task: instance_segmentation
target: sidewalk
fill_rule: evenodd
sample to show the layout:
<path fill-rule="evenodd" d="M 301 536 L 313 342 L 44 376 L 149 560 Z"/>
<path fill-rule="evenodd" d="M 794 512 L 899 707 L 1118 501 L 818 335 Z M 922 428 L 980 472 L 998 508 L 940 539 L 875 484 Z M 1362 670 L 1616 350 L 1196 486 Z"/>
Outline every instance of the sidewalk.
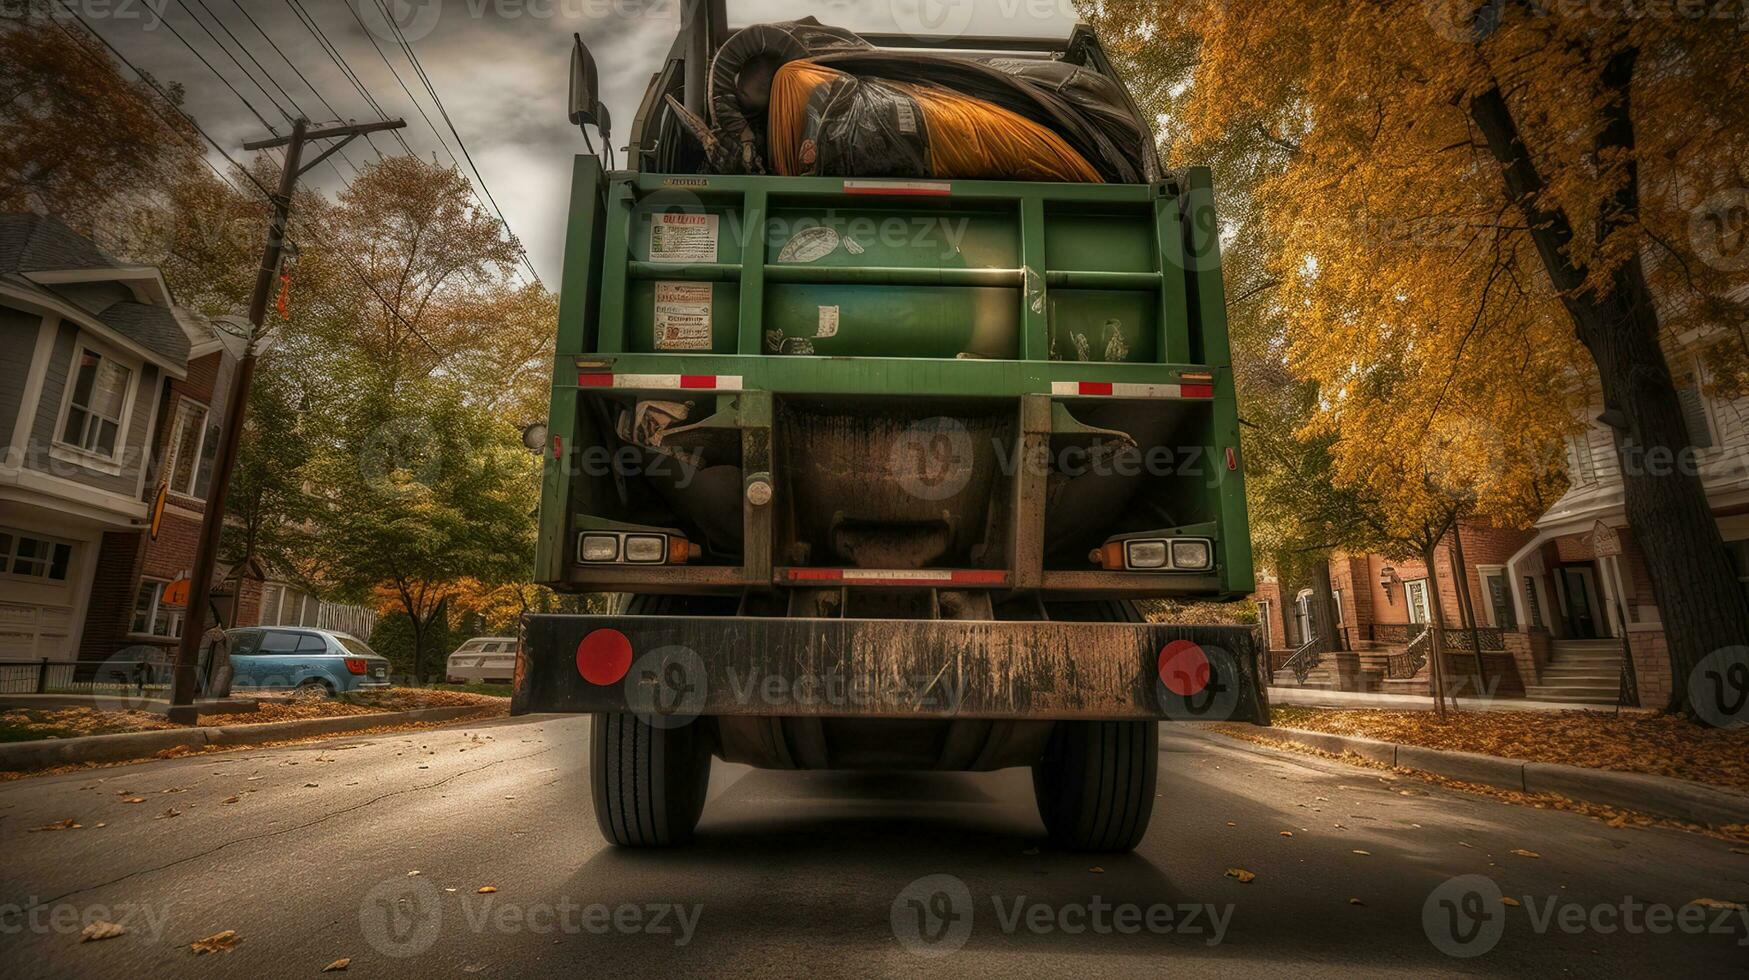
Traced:
<path fill-rule="evenodd" d="M 1271 705 L 1334 708 L 1364 708 L 1386 710 L 1435 710 L 1433 698 L 1413 695 L 1335 691 L 1271 685 L 1266 689 Z M 1561 712 L 1579 711 L 1629 714 L 1650 713 L 1652 709 L 1540 701 L 1517 698 L 1482 698 L 1460 697 L 1455 699 L 1458 711 L 1538 711 Z"/>

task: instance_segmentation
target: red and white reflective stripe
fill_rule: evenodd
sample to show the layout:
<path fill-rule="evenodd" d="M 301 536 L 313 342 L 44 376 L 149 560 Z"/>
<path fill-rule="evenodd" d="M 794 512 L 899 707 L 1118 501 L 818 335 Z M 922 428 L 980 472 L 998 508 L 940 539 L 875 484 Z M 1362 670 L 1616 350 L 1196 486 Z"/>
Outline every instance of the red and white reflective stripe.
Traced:
<path fill-rule="evenodd" d="M 1211 384 L 1151 384 L 1100 382 L 1052 381 L 1052 395 L 1064 397 L 1094 397 L 1105 396 L 1123 398 L 1201 399 L 1214 397 L 1214 390 Z"/>
<path fill-rule="evenodd" d="M 732 391 L 742 391 L 743 376 L 666 374 L 623 374 L 603 372 L 581 372 L 578 377 L 579 387 L 667 390 L 683 390 L 694 389 Z"/>
<path fill-rule="evenodd" d="M 843 184 L 844 192 L 848 194 L 867 194 L 909 196 L 951 196 L 951 183 L 938 181 L 895 181 L 845 180 Z"/>
<path fill-rule="evenodd" d="M 973 585 L 998 586 L 1008 584 L 1008 573 L 1003 570 L 862 569 L 820 568 L 789 568 L 784 570 L 786 580 L 793 582 L 820 582 L 868 585 L 912 586 L 917 585 Z"/>

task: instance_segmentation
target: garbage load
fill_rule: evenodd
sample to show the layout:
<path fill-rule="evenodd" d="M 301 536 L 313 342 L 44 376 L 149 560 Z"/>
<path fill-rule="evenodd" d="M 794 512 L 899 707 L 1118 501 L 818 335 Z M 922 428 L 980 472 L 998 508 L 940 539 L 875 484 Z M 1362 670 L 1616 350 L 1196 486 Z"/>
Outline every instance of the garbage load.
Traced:
<path fill-rule="evenodd" d="M 720 49 L 710 71 L 710 123 L 690 117 L 686 122 L 706 145 L 708 166 L 713 172 L 829 176 L 1007 179 L 1088 182 L 1142 182 L 1153 178 L 1148 132 L 1131 110 L 1119 86 L 1106 76 L 1062 61 L 876 49 L 854 33 L 808 20 L 755 25 L 734 34 Z"/>

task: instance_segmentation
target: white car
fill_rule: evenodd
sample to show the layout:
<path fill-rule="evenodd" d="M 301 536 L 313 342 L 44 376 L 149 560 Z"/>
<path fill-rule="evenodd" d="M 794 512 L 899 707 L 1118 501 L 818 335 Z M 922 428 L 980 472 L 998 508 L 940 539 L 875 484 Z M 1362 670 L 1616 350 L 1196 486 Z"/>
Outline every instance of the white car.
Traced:
<path fill-rule="evenodd" d="M 449 656 L 446 669 L 446 679 L 450 684 L 477 683 L 510 684 L 514 675 L 517 640 L 510 637 L 479 637 L 467 641 Z"/>

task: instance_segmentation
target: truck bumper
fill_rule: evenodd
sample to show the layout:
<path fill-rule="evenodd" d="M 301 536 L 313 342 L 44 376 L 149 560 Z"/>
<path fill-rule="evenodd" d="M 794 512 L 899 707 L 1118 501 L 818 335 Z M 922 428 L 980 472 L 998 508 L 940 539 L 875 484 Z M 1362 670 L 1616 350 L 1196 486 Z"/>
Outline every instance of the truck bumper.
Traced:
<path fill-rule="evenodd" d="M 698 716 L 815 716 L 819 717 L 1239 721 L 1267 724 L 1267 706 L 1261 694 L 1252 632 L 1242 627 L 1063 622 L 532 615 L 524 617 L 514 685 L 513 712 L 632 712 L 677 725 Z"/>

